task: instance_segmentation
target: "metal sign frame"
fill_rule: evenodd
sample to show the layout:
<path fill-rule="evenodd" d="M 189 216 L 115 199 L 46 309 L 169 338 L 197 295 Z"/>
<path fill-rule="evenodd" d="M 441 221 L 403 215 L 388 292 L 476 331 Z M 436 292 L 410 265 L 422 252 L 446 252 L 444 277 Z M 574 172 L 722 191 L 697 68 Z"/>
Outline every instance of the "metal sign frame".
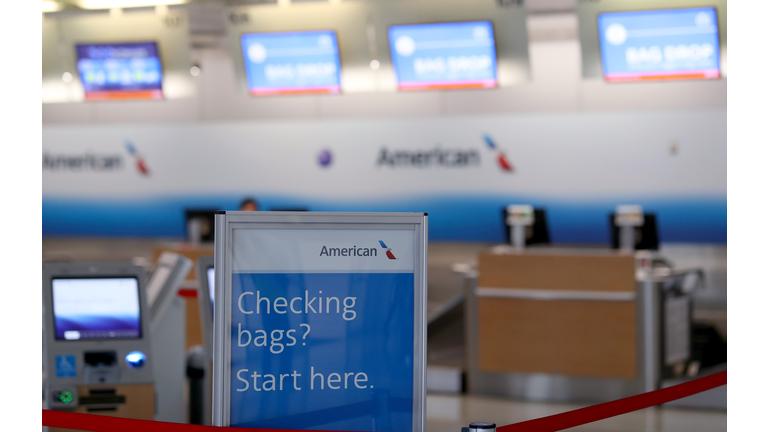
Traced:
<path fill-rule="evenodd" d="M 426 329 L 427 247 L 428 228 L 427 213 L 357 213 L 313 212 L 309 213 L 220 211 L 215 216 L 215 238 L 214 261 L 215 275 L 213 379 L 213 426 L 230 426 L 230 403 L 232 312 L 232 278 L 234 255 L 234 240 L 240 230 L 278 229 L 295 230 L 413 230 L 414 319 L 413 324 L 413 432 L 423 432 L 425 427 Z"/>

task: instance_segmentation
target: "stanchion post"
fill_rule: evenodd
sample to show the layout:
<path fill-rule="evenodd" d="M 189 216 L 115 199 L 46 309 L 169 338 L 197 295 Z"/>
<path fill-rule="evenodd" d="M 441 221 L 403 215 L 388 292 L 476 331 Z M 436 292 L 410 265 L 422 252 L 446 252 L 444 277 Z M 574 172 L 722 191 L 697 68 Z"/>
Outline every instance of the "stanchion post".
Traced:
<path fill-rule="evenodd" d="M 470 423 L 468 427 L 462 427 L 461 432 L 496 432 L 496 423 L 480 422 L 474 422 Z"/>

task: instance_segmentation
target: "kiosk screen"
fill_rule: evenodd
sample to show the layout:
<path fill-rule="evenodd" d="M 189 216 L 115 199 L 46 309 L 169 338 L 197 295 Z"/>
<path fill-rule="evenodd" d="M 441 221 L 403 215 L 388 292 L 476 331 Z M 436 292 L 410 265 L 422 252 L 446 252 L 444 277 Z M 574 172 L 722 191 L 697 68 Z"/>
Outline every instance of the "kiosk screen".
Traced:
<path fill-rule="evenodd" d="M 715 7 L 602 13 L 598 18 L 601 53 L 604 77 L 609 82 L 686 79 L 711 79 L 720 77 L 720 53 L 717 14 Z"/>
<path fill-rule="evenodd" d="M 214 285 L 214 269 L 215 268 L 211 267 L 207 269 L 207 275 L 209 292 L 212 311 L 213 313 L 214 299 L 214 292 L 215 294 Z"/>
<path fill-rule="evenodd" d="M 256 96 L 265 95 L 308 93 L 340 93 L 340 60 L 336 34 L 329 30 L 277 33 L 244 34 L 241 39 L 242 49 L 248 88 L 251 94 Z"/>
<path fill-rule="evenodd" d="M 80 44 L 76 45 L 77 61 L 77 68 L 81 78 L 87 100 L 134 99 L 162 99 L 162 69 L 156 42 L 137 42 L 135 43 L 96 44 Z"/>
<path fill-rule="evenodd" d="M 55 336 L 57 340 L 106 339 L 128 339 L 141 337 L 139 287 L 137 279 L 133 277 L 123 278 L 56 278 L 52 280 L 53 307 L 55 327 Z"/>
<path fill-rule="evenodd" d="M 497 86 L 497 67 L 493 25 L 486 21 L 470 22 L 427 24 L 393 26 L 389 28 L 389 40 L 391 56 L 400 90 L 456 89 L 461 88 L 491 88 Z"/>

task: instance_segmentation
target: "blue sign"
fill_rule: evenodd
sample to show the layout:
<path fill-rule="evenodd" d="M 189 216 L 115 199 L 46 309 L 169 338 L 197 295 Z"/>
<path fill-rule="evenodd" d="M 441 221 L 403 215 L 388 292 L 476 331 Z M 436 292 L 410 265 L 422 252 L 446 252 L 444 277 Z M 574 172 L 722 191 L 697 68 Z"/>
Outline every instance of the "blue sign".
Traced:
<path fill-rule="evenodd" d="M 340 62 L 336 34 L 331 30 L 315 31 L 280 33 L 246 34 L 241 37 L 241 44 L 248 87 L 252 95 L 290 94 L 301 93 L 340 93 Z"/>
<path fill-rule="evenodd" d="M 604 78 L 609 82 L 681 79 L 711 79 L 720 77 L 720 52 L 717 15 L 715 7 L 622 12 L 603 13 L 599 15 L 598 21 Z"/>
<path fill-rule="evenodd" d="M 156 42 L 140 42 L 138 43 L 99 44 L 80 44 L 76 45 L 77 65 L 87 100 L 108 99 L 162 99 L 162 69 Z"/>
<path fill-rule="evenodd" d="M 76 359 L 74 355 L 60 355 L 55 357 L 55 361 L 56 377 L 60 378 L 75 377 L 77 376 Z"/>
<path fill-rule="evenodd" d="M 391 56 L 400 90 L 450 89 L 461 88 L 489 88 L 497 86 L 497 69 L 494 36 L 492 24 L 486 21 L 477 22 L 445 23 L 393 26 L 389 28 L 389 40 Z"/>
<path fill-rule="evenodd" d="M 309 429 L 351 431 L 410 431 L 413 423 L 413 273 L 358 274 L 354 273 L 279 273 L 275 274 L 236 274 L 232 284 L 231 400 L 230 425 L 236 427 Z"/>

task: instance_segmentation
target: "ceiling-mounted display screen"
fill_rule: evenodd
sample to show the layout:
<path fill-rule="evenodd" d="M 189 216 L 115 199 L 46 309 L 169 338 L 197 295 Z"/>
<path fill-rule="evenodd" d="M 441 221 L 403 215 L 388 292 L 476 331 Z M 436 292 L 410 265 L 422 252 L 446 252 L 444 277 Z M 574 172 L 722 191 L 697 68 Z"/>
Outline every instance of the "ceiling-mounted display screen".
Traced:
<path fill-rule="evenodd" d="M 156 42 L 133 42 L 127 43 L 93 44 L 76 44 L 77 68 L 84 88 L 86 100 L 145 99 L 163 99 L 162 84 L 162 68 Z"/>
<path fill-rule="evenodd" d="M 116 277 L 112 278 L 57 278 L 52 280 L 52 291 L 55 332 L 55 338 L 59 340 L 128 339 L 141 337 L 140 302 L 138 280 L 134 277 Z"/>
<path fill-rule="evenodd" d="M 717 13 L 714 7 L 603 13 L 598 16 L 598 24 L 604 78 L 610 82 L 686 79 L 711 79 L 720 77 L 720 52 Z"/>
<path fill-rule="evenodd" d="M 468 88 L 492 88 L 497 86 L 497 63 L 493 27 L 491 23 L 486 21 L 443 23 L 393 26 L 389 28 L 389 37 L 390 51 L 399 89 L 404 90 L 455 89 Z"/>
<path fill-rule="evenodd" d="M 279 33 L 244 34 L 241 38 L 241 44 L 249 93 L 256 96 L 286 94 L 317 93 L 339 93 L 341 89 L 339 50 L 336 35 L 332 30 L 310 31 Z"/>

